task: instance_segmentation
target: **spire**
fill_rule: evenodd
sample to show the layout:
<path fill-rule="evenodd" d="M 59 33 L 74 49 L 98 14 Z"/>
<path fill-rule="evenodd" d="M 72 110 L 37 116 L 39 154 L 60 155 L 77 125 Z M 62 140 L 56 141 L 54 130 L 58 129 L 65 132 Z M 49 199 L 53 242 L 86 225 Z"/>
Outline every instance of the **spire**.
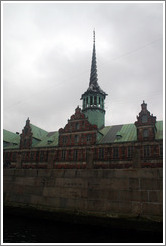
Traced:
<path fill-rule="evenodd" d="M 88 95 L 90 93 L 95 94 L 93 93 L 97 94 L 95 93 L 100 94 L 102 94 L 104 97 L 104 99 L 106 95 L 107 97 L 107 95 L 100 87 L 97 81 L 98 81 L 97 74 L 96 56 L 95 43 L 95 30 L 93 30 L 93 46 L 92 59 L 91 68 L 90 79 L 89 86 L 87 90 L 84 94 L 82 94 L 81 98 L 82 100 L 84 95 Z"/>
<path fill-rule="evenodd" d="M 95 29 L 93 32 L 93 49 L 92 58 L 91 69 L 90 78 L 89 87 L 98 87 L 98 85 L 97 80 L 98 82 L 97 75 L 97 71 L 96 56 L 95 41 Z"/>

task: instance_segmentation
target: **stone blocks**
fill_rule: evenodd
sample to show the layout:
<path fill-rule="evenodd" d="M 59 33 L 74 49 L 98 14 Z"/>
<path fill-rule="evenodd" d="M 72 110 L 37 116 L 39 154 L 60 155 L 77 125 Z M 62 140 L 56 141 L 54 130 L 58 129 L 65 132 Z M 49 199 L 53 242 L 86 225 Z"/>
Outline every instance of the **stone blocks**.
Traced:
<path fill-rule="evenodd" d="M 65 212 L 69 210 L 83 212 L 98 214 L 110 214 L 115 217 L 120 216 L 124 216 L 128 217 L 135 216 L 148 217 L 152 218 L 155 216 L 162 218 L 162 202 L 163 197 L 162 188 L 162 169 L 155 169 L 149 168 L 147 169 L 132 169 L 116 170 L 104 169 L 99 170 L 91 169 L 79 170 L 73 169 L 69 170 L 50 169 L 28 170 L 18 169 L 12 170 L 8 169 L 4 170 L 4 204 L 15 203 L 26 206 L 31 206 L 52 211 L 53 210 L 59 209 Z"/>

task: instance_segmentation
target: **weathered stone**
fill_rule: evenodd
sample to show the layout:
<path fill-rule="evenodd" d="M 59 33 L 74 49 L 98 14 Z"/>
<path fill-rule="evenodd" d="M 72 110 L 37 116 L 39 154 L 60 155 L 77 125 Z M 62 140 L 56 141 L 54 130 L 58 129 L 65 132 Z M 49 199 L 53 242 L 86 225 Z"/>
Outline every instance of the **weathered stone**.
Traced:
<path fill-rule="evenodd" d="M 147 178 L 142 174 L 143 170 L 135 169 L 135 171 L 123 170 L 95 170 L 91 169 L 85 170 L 57 170 L 53 169 L 37 170 L 28 170 L 10 169 L 8 170 L 4 170 L 4 204 L 8 204 L 8 203 L 19 206 L 34 206 L 35 208 L 48 210 L 52 211 L 58 209 L 65 212 L 69 210 L 81 212 L 86 212 L 94 214 L 108 214 L 114 217 L 123 215 L 131 217 L 132 216 L 147 216 L 151 218 L 155 216 L 162 218 L 162 179 L 160 178 L 161 174 L 158 170 L 154 171 L 150 169 L 146 169 Z"/>
<path fill-rule="evenodd" d="M 142 203 L 140 202 L 132 202 L 132 211 L 131 211 L 133 215 L 137 217 L 137 216 L 141 216 L 142 214 Z"/>
<path fill-rule="evenodd" d="M 129 190 L 139 190 L 140 188 L 140 182 L 139 178 L 129 178 Z"/>
<path fill-rule="evenodd" d="M 88 151 L 87 149 L 87 169 L 92 169 L 94 165 L 93 156 L 93 152 L 90 148 Z"/>
<path fill-rule="evenodd" d="M 147 178 L 143 178 L 141 179 L 140 180 L 140 186 L 141 190 L 157 190 L 158 188 L 158 180 L 154 179 L 150 178 L 152 179 Z"/>
<path fill-rule="evenodd" d="M 162 204 L 160 203 L 152 203 L 148 202 L 150 203 L 143 203 L 142 206 L 142 214 L 145 215 L 161 216 L 163 208 L 162 209 Z"/>
<path fill-rule="evenodd" d="M 158 190 L 154 190 L 156 191 L 149 191 L 149 202 L 162 202 L 163 198 L 163 196 L 162 191 Z"/>

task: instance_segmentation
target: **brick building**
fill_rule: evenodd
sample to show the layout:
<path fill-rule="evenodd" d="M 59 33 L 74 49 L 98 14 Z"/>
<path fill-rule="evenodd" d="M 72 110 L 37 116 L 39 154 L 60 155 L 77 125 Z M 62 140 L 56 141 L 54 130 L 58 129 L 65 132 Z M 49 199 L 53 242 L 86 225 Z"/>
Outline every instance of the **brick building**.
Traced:
<path fill-rule="evenodd" d="M 105 114 L 104 101 L 107 95 L 100 87 L 98 83 L 96 61 L 95 38 L 95 32 L 94 35 L 91 71 L 89 86 L 86 92 L 82 94 L 81 98 L 82 102 L 82 109 L 77 107 L 74 114 L 70 118 L 64 128 L 60 128 L 58 131 L 48 132 L 30 123 L 28 118 L 21 134 L 11 132 L 4 130 L 3 138 L 4 142 L 4 167 L 17 168 L 119 168 L 142 167 L 163 167 L 163 121 L 156 121 L 156 117 L 151 114 L 147 109 L 147 105 L 144 101 L 141 105 L 141 111 L 137 117 L 137 121 L 132 124 L 105 126 Z"/>

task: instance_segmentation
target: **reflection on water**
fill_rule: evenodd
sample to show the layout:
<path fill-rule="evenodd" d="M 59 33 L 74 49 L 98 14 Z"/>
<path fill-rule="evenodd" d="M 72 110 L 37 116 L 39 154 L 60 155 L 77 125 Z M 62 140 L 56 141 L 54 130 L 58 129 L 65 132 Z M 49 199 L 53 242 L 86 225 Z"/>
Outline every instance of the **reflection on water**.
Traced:
<path fill-rule="evenodd" d="M 3 242 L 6 243 L 162 243 L 162 234 L 147 232 L 137 232 L 133 230 L 119 230 L 111 228 L 99 226 L 85 225 L 78 225 L 70 223 L 50 221 L 42 219 L 30 218 L 14 215 L 8 215 L 4 214 L 3 237 Z"/>

